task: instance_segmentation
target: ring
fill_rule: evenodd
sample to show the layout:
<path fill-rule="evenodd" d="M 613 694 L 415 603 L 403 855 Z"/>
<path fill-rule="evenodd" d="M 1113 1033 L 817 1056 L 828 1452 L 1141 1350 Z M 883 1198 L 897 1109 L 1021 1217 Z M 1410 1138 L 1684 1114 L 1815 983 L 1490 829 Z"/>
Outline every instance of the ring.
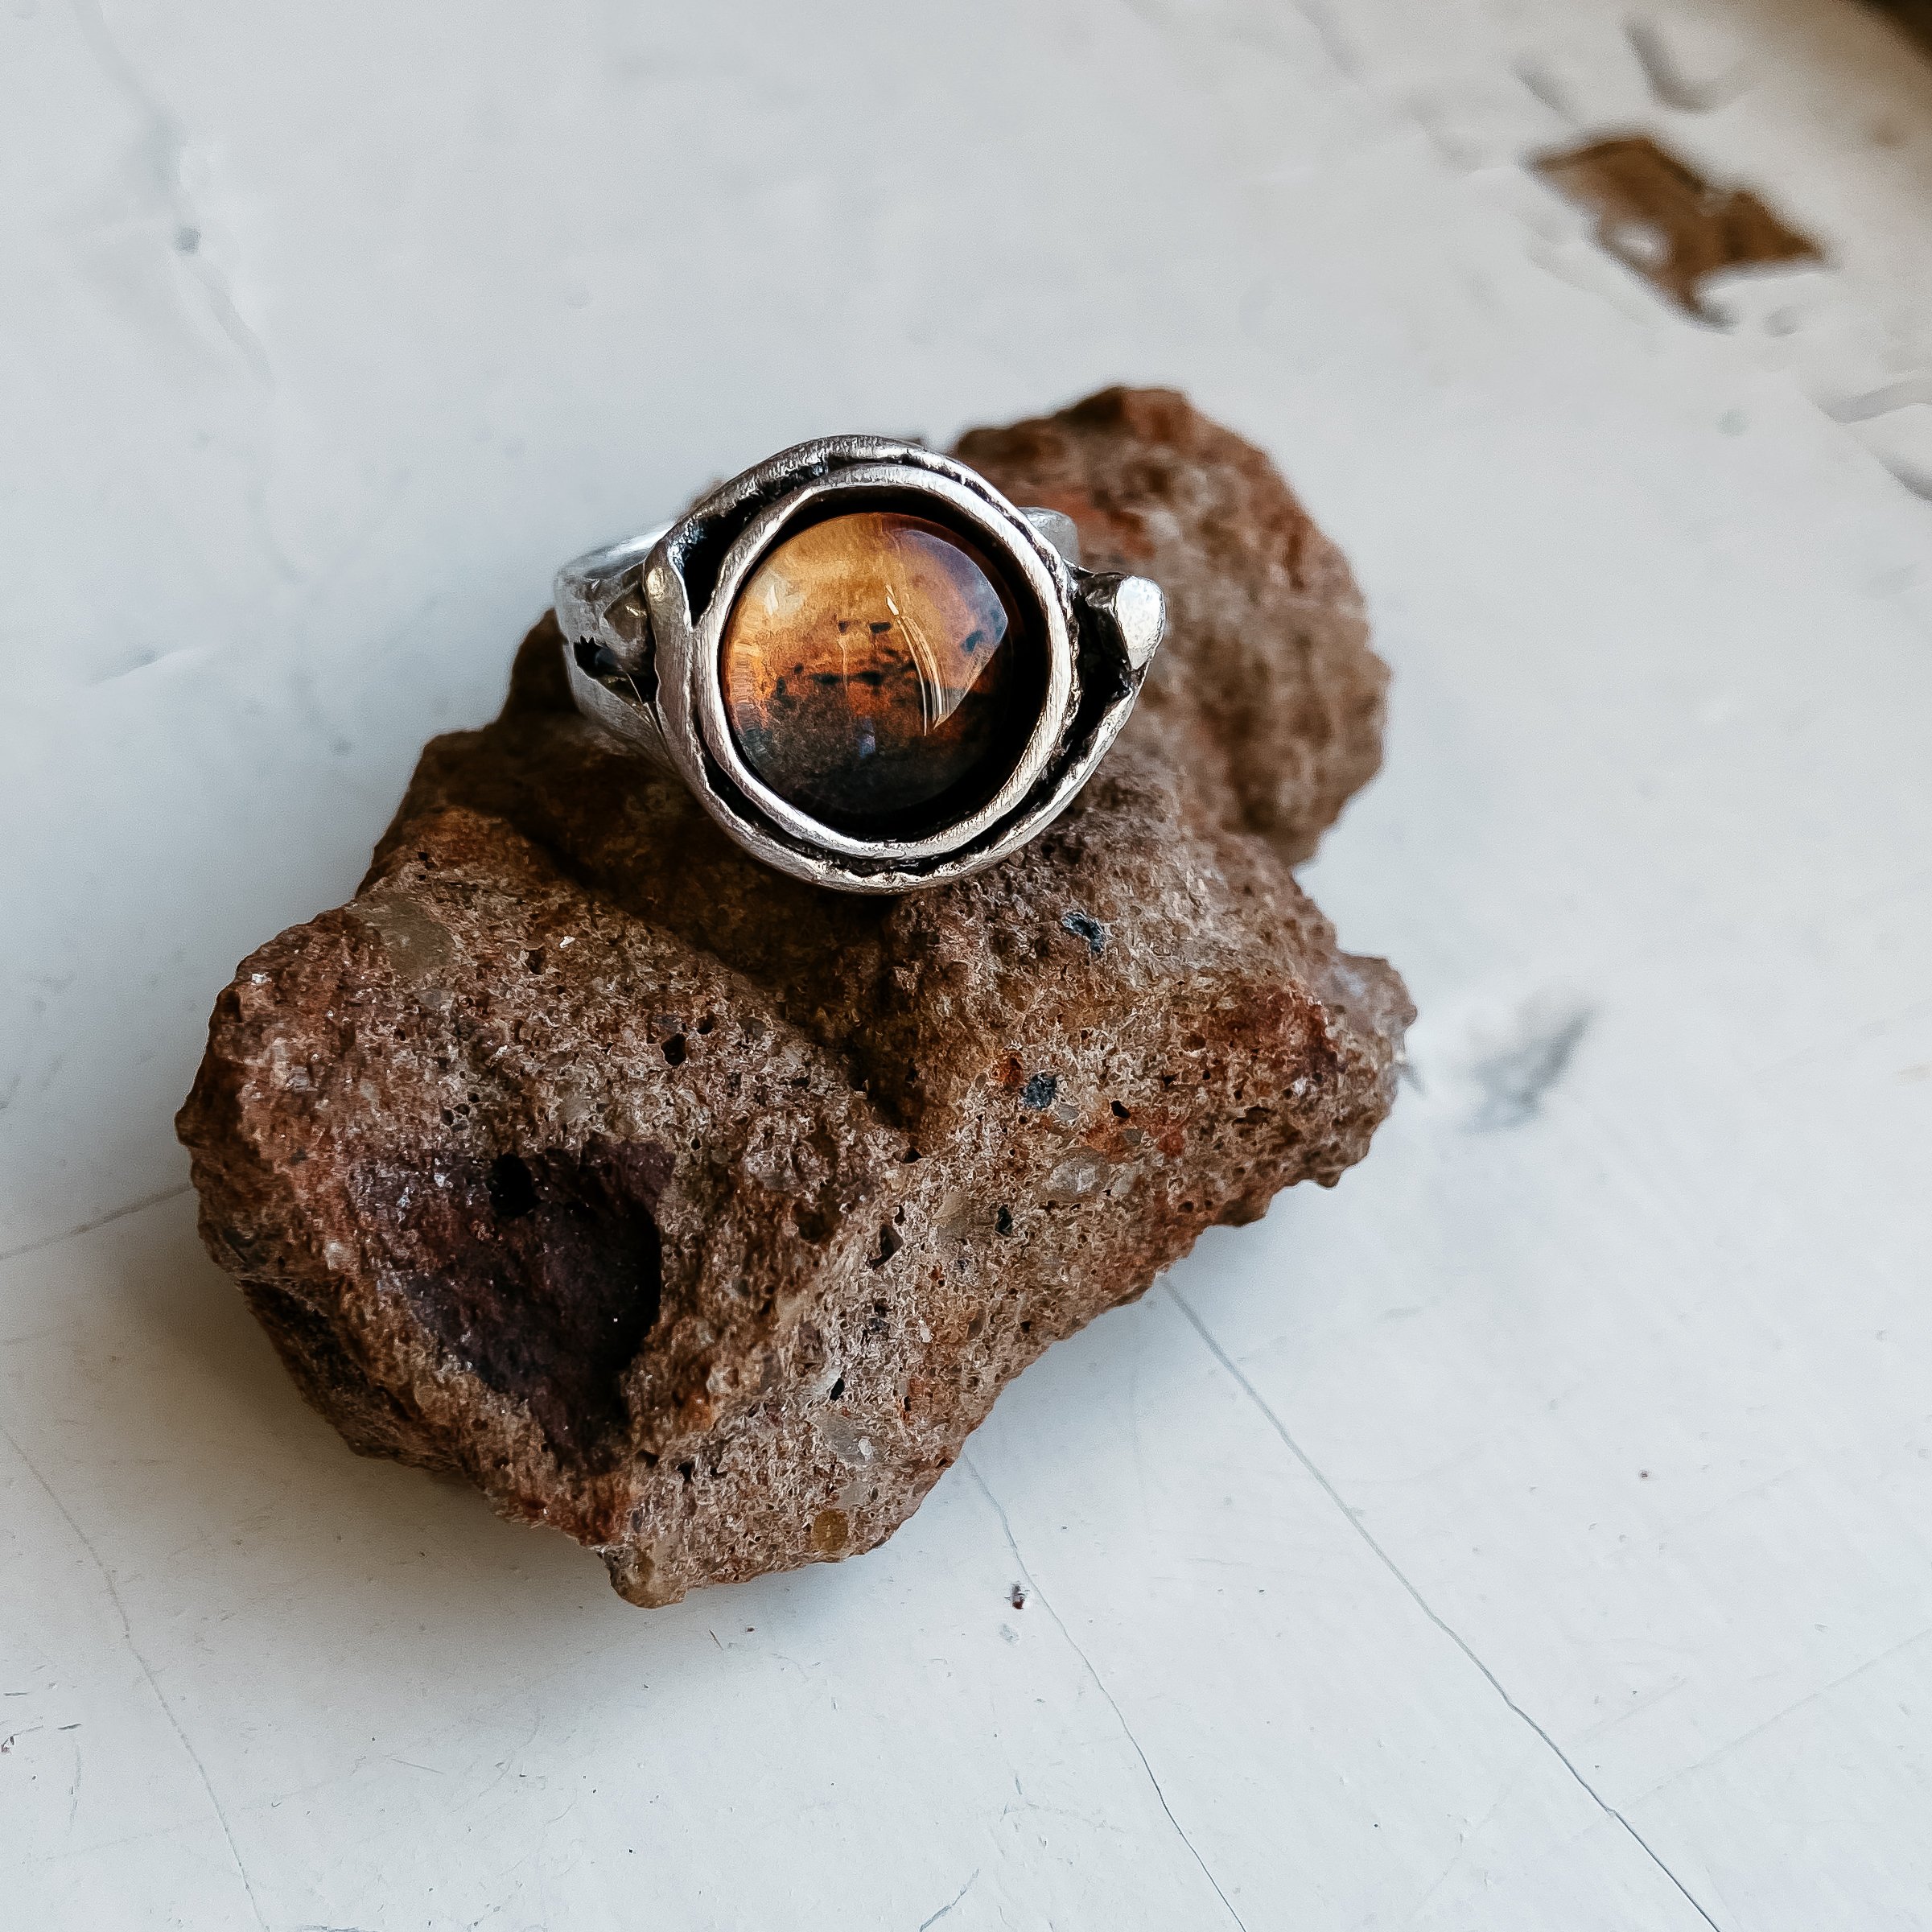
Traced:
<path fill-rule="evenodd" d="M 965 464 L 913 443 L 861 435 L 801 443 L 724 484 L 675 523 L 576 558 L 557 574 L 555 601 L 569 684 L 578 710 L 613 739 L 682 781 L 728 835 L 766 865 L 826 888 L 871 893 L 900 893 L 960 878 L 999 860 L 1036 836 L 1072 802 L 1127 720 L 1165 627 L 1165 598 L 1149 579 L 1081 569 L 1073 521 L 1053 509 L 1020 509 Z"/>

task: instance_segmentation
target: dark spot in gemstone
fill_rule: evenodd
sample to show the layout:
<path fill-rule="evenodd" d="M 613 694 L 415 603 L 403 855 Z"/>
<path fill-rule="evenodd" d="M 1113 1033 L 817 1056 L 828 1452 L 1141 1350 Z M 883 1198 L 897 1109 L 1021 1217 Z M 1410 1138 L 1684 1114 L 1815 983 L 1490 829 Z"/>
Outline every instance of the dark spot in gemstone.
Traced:
<path fill-rule="evenodd" d="M 1021 1090 L 1020 1097 L 1023 1105 L 1033 1110 L 1043 1110 L 1052 1106 L 1057 1094 L 1057 1077 L 1051 1073 L 1038 1073 L 1030 1077 Z"/>
<path fill-rule="evenodd" d="M 779 797 L 831 826 L 874 837 L 913 836 L 977 809 L 1010 773 L 1036 719 L 1044 688 L 1044 655 L 1004 575 L 976 542 L 927 518 L 885 509 L 829 516 L 783 538 L 760 561 L 741 588 L 726 624 L 719 665 L 731 731 L 748 767 Z"/>

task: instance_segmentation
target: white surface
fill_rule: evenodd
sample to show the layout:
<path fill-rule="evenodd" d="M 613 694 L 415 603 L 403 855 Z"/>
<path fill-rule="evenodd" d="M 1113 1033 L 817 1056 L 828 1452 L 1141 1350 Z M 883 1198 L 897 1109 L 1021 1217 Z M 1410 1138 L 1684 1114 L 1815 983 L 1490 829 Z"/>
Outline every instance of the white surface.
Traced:
<path fill-rule="evenodd" d="M 1748 84 L 1705 115 L 1658 107 L 1611 7 L 1380 0 L 1326 14 L 1240 1 L 706 8 L 19 5 L 1 21 L 0 815 L 6 977 L 0 1023 L 0 1893 L 8 1926 L 254 1928 L 985 1926 L 1891 1929 L 1932 1925 L 1932 515 L 1884 467 L 1810 332 L 1699 328 L 1590 252 L 1583 224 L 1522 174 L 1526 147 L 1632 118 L 1712 147 L 1834 244 L 1827 306 L 1910 388 L 1926 346 L 1923 76 L 1878 23 L 1823 1 L 1705 8 L 1672 57 L 1705 69 L 1736 35 Z M 297 1401 L 231 1290 L 198 1252 L 170 1131 L 212 994 L 249 945 L 348 892 L 426 732 L 487 714 L 554 562 L 798 435 L 857 425 L 943 435 L 1123 377 L 1173 380 L 1275 452 L 1357 564 L 1397 676 L 1388 764 L 1310 874 L 1351 944 L 1394 957 L 1423 1005 L 1412 1086 L 1362 1169 L 1227 1234 L 1016 1384 L 920 1517 L 875 1556 L 635 1613 L 568 1543 L 502 1526 L 464 1489 L 353 1459 Z M 1892 133 L 1862 140 L 1772 109 L 1871 85 Z"/>

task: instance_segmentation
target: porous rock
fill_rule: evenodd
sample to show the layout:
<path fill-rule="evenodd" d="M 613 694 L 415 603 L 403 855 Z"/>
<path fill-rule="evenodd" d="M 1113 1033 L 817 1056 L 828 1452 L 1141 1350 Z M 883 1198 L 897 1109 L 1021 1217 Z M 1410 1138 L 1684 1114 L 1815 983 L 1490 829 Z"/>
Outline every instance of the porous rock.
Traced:
<path fill-rule="evenodd" d="M 1260 455 L 1167 392 L 1110 391 L 1053 418 L 967 436 L 960 453 L 1014 498 L 1073 514 L 1090 564 L 1151 574 L 1168 592 L 1172 632 L 1135 719 L 1074 807 L 1028 849 L 966 881 L 894 900 L 828 893 L 764 870 L 724 838 L 686 793 L 596 737 L 570 707 L 550 619 L 525 641 L 498 719 L 431 742 L 357 896 L 250 956 L 216 1004 L 207 1056 L 182 1115 L 209 1251 L 234 1275 L 302 1390 L 357 1450 L 468 1476 L 509 1518 L 553 1525 L 600 1551 L 618 1591 L 636 1603 L 875 1546 L 913 1511 L 1007 1381 L 1053 1341 L 1143 1291 L 1211 1224 L 1250 1221 L 1285 1184 L 1337 1180 L 1388 1110 L 1408 1000 L 1388 965 L 1345 954 L 1289 871 L 1378 761 L 1382 681 L 1348 569 Z"/>

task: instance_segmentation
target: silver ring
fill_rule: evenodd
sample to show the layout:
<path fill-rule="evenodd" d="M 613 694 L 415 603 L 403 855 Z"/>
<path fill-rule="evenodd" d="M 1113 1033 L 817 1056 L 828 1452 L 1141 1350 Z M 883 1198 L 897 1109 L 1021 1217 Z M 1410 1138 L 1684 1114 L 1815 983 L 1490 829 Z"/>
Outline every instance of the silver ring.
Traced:
<path fill-rule="evenodd" d="M 675 523 L 576 558 L 558 572 L 554 595 L 570 687 L 579 711 L 613 739 L 682 781 L 725 831 L 753 856 L 783 872 L 838 890 L 894 894 L 962 877 L 995 862 L 1035 837 L 1072 802 L 1127 719 L 1165 626 L 1164 596 L 1148 579 L 1081 570 L 1073 521 L 1051 509 L 1019 509 L 967 466 L 912 443 L 845 435 L 798 444 L 723 484 Z"/>

